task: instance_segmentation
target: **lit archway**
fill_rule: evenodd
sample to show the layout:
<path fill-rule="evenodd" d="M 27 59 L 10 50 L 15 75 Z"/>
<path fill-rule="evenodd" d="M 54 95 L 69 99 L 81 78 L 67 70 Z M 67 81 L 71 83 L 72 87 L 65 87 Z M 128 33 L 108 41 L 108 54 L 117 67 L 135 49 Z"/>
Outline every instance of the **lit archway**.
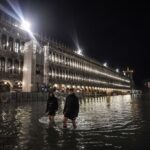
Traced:
<path fill-rule="evenodd" d="M 4 80 L 0 81 L 0 92 L 10 92 L 11 91 L 13 86 L 11 82 L 8 80 Z"/>

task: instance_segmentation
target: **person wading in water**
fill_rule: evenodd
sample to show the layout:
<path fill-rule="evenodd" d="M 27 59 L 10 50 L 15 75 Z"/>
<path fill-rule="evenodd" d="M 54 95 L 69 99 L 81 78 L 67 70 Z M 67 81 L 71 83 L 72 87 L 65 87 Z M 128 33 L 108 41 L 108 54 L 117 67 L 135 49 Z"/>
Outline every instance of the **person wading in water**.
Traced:
<path fill-rule="evenodd" d="M 46 110 L 46 114 L 48 111 L 49 119 L 50 123 L 54 122 L 54 118 L 56 114 L 56 112 L 58 109 L 58 99 L 55 97 L 54 92 L 50 91 L 48 97 Z"/>
<path fill-rule="evenodd" d="M 78 117 L 79 109 L 79 101 L 77 97 L 74 92 L 74 90 L 72 87 L 69 91 L 70 93 L 66 98 L 66 99 L 63 112 L 64 116 L 63 125 L 64 128 L 67 128 L 67 123 L 68 119 L 72 120 L 72 124 L 74 128 L 77 128 L 76 121 L 76 117 Z"/>

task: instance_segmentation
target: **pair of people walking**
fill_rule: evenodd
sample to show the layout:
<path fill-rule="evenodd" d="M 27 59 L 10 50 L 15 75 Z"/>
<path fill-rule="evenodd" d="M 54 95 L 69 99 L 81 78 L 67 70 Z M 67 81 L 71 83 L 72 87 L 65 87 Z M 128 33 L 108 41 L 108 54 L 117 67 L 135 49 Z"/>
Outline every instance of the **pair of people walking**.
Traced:
<path fill-rule="evenodd" d="M 69 94 L 66 98 L 66 99 L 63 111 L 64 118 L 63 119 L 63 127 L 66 128 L 67 128 L 67 122 L 69 118 L 72 122 L 73 128 L 77 128 L 76 121 L 77 116 L 78 118 L 79 108 L 79 101 L 77 97 L 74 92 L 74 90 L 72 87 L 69 91 Z M 54 122 L 54 118 L 56 114 L 56 112 L 58 109 L 58 101 L 53 92 L 50 92 L 49 95 L 49 99 L 48 97 L 46 112 L 48 112 L 49 116 L 49 118 L 50 122 Z"/>

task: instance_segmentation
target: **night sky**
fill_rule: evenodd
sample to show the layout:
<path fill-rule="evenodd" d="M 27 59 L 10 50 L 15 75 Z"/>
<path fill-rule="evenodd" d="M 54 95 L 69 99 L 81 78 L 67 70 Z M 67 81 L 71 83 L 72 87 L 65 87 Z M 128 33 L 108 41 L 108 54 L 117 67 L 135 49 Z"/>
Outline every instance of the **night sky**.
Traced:
<path fill-rule="evenodd" d="M 150 46 L 149 42 L 150 30 L 150 23 L 149 19 L 150 15 L 150 4 L 142 2 L 131 3 L 128 1 L 108 1 L 94 0 L 90 1 L 84 0 L 18 0 L 23 13 L 27 19 L 31 22 L 33 31 L 35 31 L 54 38 L 58 41 L 64 42 L 71 47 L 76 47 L 76 40 L 84 52 L 84 54 L 96 59 L 97 60 L 102 63 L 107 61 L 109 66 L 115 68 L 119 68 L 120 70 L 124 70 L 128 67 L 134 70 L 134 80 L 137 87 L 140 87 L 143 79 L 150 78 L 149 63 L 150 65 L 149 52 Z M 0 0 L 0 3 L 6 6 L 5 0 Z"/>

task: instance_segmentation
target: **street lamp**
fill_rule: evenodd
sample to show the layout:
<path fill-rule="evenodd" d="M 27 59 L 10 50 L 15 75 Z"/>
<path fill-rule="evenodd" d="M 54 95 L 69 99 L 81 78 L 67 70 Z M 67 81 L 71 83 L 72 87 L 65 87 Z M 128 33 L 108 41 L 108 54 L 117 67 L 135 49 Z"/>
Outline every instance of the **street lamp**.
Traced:
<path fill-rule="evenodd" d="M 124 70 L 123 73 L 124 77 L 126 74 L 126 72 Z"/>
<path fill-rule="evenodd" d="M 77 51 L 74 52 L 77 53 L 77 54 L 82 56 L 83 54 L 83 50 L 79 48 Z"/>
<path fill-rule="evenodd" d="M 26 31 L 29 32 L 30 32 L 30 29 L 31 25 L 28 21 L 24 20 L 23 20 L 21 24 L 21 29 Z"/>
<path fill-rule="evenodd" d="M 107 62 L 103 63 L 104 68 L 105 67 L 109 66 L 108 65 Z"/>
<path fill-rule="evenodd" d="M 119 69 L 117 67 L 116 72 L 119 73 Z"/>

